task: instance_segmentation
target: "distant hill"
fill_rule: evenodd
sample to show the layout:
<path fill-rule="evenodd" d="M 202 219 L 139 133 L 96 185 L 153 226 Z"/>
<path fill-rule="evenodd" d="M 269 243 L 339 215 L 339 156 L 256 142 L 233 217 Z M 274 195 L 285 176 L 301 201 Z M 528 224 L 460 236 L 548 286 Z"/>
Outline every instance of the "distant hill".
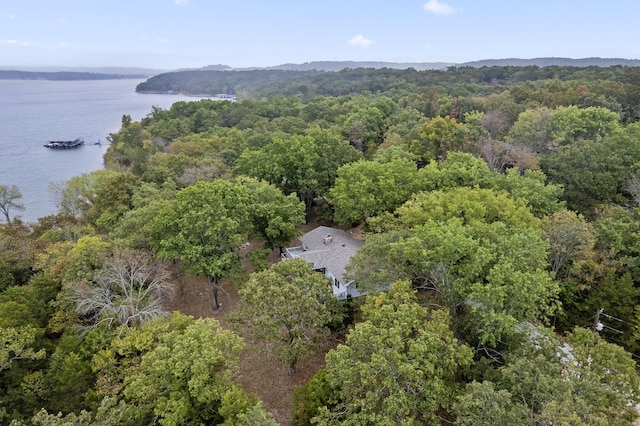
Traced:
<path fill-rule="evenodd" d="M 526 59 L 513 58 L 501 59 L 490 59 L 467 62 L 455 65 L 460 66 L 482 67 L 499 66 L 537 66 L 541 67 L 550 66 L 561 66 L 584 67 L 590 66 L 607 67 L 619 65 L 626 66 L 640 66 L 640 60 L 616 58 L 600 58 L 596 57 L 576 59 L 567 58 L 545 57 L 540 58 Z"/>
<path fill-rule="evenodd" d="M 10 66 L 0 66 L 0 71 L 19 71 L 37 73 L 59 73 L 63 72 L 76 73 L 85 73 L 124 76 L 132 76 L 145 78 L 170 71 L 167 70 L 133 67 L 53 67 L 55 66 L 47 67 Z"/>
<path fill-rule="evenodd" d="M 403 62 L 365 61 L 313 61 L 300 64 L 289 63 L 265 68 L 266 69 L 275 69 L 301 71 L 310 71 L 314 70 L 323 71 L 338 71 L 349 68 L 353 69 L 358 68 L 374 68 L 407 69 L 412 68 L 419 71 L 426 70 L 433 70 L 444 69 L 455 64 L 451 63 L 437 62 Z"/>
<path fill-rule="evenodd" d="M 491 67 L 505 67 L 509 66 L 518 67 L 534 66 L 541 67 L 553 66 L 568 67 L 586 67 L 593 66 L 602 68 L 620 65 L 625 66 L 640 66 L 640 60 L 634 59 L 612 58 L 582 58 L 578 59 L 549 57 L 527 59 L 514 58 L 498 59 L 489 59 L 459 63 L 435 62 L 396 62 L 374 61 L 319 61 L 305 62 L 300 64 L 290 63 L 266 67 L 252 67 L 234 68 L 230 66 L 221 64 L 204 66 L 200 68 L 181 69 L 173 71 L 143 68 L 109 67 L 8 67 L 0 67 L 0 79 L 49 80 L 94 80 L 136 78 L 142 79 L 169 73 L 174 74 L 183 72 L 204 71 L 208 72 L 215 71 L 229 72 L 238 71 L 295 71 L 336 72 L 348 69 L 384 69 L 403 70 L 412 69 L 419 71 L 445 70 L 450 67 L 470 67 L 474 68 Z M 180 87 L 171 90 L 184 90 Z M 232 91 L 227 88 L 227 93 Z"/>
<path fill-rule="evenodd" d="M 618 65 L 629 66 L 640 66 L 640 60 L 617 58 L 600 58 L 596 57 L 576 59 L 568 58 L 543 57 L 528 59 L 515 58 L 497 59 L 489 59 L 460 63 L 438 62 L 397 62 L 375 61 L 315 61 L 300 63 L 288 63 L 265 67 L 240 67 L 236 68 L 223 64 L 209 65 L 199 68 L 186 68 L 174 70 L 167 70 L 133 67 L 53 67 L 0 66 L 0 78 L 45 79 L 89 79 L 122 78 L 147 78 L 157 75 L 172 72 L 195 71 L 244 71 L 267 70 L 308 71 L 336 72 L 346 69 L 368 68 L 375 69 L 385 68 L 402 70 L 409 69 L 414 69 L 418 71 L 431 70 L 444 70 L 452 66 L 460 67 L 467 66 L 475 68 L 497 66 L 561 66 L 584 67 L 590 66 L 607 67 Z M 30 75 L 24 74 L 18 77 L 11 77 L 4 72 L 17 72 L 34 73 Z M 48 72 L 55 75 L 48 76 Z"/>
<path fill-rule="evenodd" d="M 374 61 L 315 61 L 298 64 L 290 63 L 266 67 L 256 67 L 234 68 L 227 65 L 211 65 L 196 69 L 188 69 L 189 71 L 200 70 L 210 71 L 214 70 L 219 71 L 279 70 L 298 71 L 326 71 L 333 72 L 348 69 L 365 68 L 414 69 L 419 71 L 428 70 L 444 70 L 451 66 L 469 66 L 474 68 L 497 66 L 536 66 L 540 67 L 553 66 L 561 66 L 584 67 L 590 66 L 607 67 L 619 65 L 628 66 L 640 66 L 640 60 L 617 58 L 582 58 L 578 59 L 566 58 L 544 57 L 528 59 L 513 58 L 501 59 L 489 59 L 459 63 L 437 62 L 396 62 Z"/>

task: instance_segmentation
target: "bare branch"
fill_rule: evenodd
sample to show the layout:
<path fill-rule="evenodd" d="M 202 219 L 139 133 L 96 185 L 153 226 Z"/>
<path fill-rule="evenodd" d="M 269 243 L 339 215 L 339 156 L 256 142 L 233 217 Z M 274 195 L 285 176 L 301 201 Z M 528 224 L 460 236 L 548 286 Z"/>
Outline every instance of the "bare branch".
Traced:
<path fill-rule="evenodd" d="M 79 314 L 90 319 L 94 327 L 103 322 L 115 323 L 127 326 L 138 326 L 167 312 L 161 302 L 173 294 L 175 285 L 169 281 L 170 274 L 166 270 L 164 263 L 158 261 L 145 252 L 138 252 L 117 249 L 96 276 L 95 283 L 89 284 L 79 283 L 71 287 L 77 304 L 76 309 Z"/>

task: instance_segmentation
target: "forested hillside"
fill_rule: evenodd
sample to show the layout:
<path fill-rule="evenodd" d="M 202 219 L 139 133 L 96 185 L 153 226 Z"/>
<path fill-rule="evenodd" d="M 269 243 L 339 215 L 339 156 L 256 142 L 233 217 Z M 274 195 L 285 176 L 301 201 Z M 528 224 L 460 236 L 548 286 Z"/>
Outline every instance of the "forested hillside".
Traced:
<path fill-rule="evenodd" d="M 0 355 L 0 423 L 19 425 L 123 424 L 324 425 L 632 425 L 639 416 L 640 382 L 636 361 L 640 356 L 640 69 L 632 67 L 452 67 L 445 71 L 351 69 L 339 72 L 253 71 L 194 71 L 158 75 L 137 90 L 237 94 L 240 100 L 179 102 L 167 110 L 155 108 L 139 123 L 124 115 L 120 131 L 110 135 L 104 170 L 78 176 L 54 188 L 61 211 L 30 225 L 19 221 L 20 188 L 0 186 L 0 326 L 4 342 Z M 364 235 L 364 243 L 346 269 L 366 296 L 340 302 L 331 296 L 331 283 L 303 260 L 280 261 L 280 253 L 307 229 L 321 223 Z M 243 380 L 273 361 L 283 367 L 258 390 Z M 198 316 L 190 316 L 194 279 L 206 285 L 197 296 L 207 304 Z M 278 402 L 268 397 L 282 386 L 288 390 Z M 293 391 L 294 378 L 310 377 Z"/>

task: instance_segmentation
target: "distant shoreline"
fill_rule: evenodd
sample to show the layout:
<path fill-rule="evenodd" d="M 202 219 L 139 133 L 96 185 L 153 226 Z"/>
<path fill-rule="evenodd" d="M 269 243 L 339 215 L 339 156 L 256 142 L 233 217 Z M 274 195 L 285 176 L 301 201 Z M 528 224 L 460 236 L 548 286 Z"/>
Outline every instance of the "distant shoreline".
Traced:
<path fill-rule="evenodd" d="M 40 72 L 22 71 L 0 70 L 0 80 L 35 80 L 58 81 L 84 81 L 107 80 L 140 79 L 145 79 L 149 77 L 148 75 L 136 74 L 110 74 L 87 72 L 72 72 L 68 71 L 54 72 Z"/>

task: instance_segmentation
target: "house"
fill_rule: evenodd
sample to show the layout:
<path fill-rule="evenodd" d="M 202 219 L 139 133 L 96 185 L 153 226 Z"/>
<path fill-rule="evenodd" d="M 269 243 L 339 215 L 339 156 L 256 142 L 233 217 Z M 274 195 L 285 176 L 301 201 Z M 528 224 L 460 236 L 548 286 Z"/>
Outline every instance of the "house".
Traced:
<path fill-rule="evenodd" d="M 308 261 L 314 270 L 323 273 L 332 280 L 332 288 L 334 296 L 340 300 L 350 297 L 357 297 L 365 294 L 359 292 L 354 281 L 348 281 L 345 277 L 346 266 L 365 241 L 355 239 L 345 232 L 339 229 L 324 226 L 320 226 L 303 235 L 300 239 L 302 245 L 285 249 L 282 258 L 287 259 L 299 258 Z"/>

